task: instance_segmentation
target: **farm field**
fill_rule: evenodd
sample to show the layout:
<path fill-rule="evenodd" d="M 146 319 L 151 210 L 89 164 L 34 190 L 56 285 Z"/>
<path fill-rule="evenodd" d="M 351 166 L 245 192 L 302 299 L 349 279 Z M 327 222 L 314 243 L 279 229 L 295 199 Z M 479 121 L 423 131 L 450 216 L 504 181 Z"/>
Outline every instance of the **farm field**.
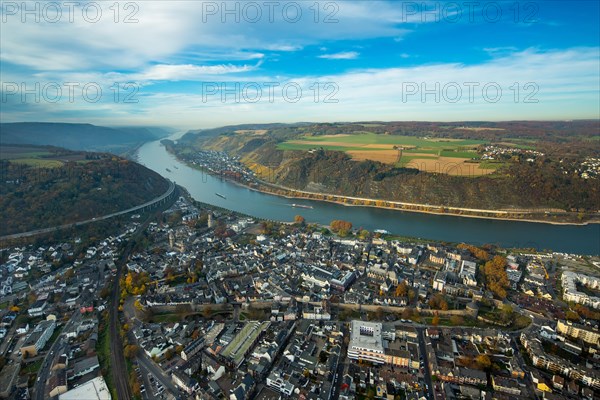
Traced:
<path fill-rule="evenodd" d="M 463 176 L 476 176 L 488 174 L 493 172 L 497 169 L 490 164 L 477 162 L 479 157 L 475 149 L 486 142 L 478 140 L 435 138 L 375 134 L 366 132 L 356 134 L 342 135 L 307 136 L 300 139 L 287 141 L 279 144 L 278 148 L 282 150 L 299 150 L 306 151 L 317 148 L 322 148 L 328 150 L 345 152 L 357 161 L 372 160 L 401 167 L 407 167 L 416 168 L 423 171 Z"/>
<path fill-rule="evenodd" d="M 63 166 L 66 161 L 86 162 L 84 155 L 79 153 L 67 154 L 56 154 L 43 147 L 23 146 L 2 146 L 0 149 L 0 159 L 10 161 L 11 163 L 22 164 L 42 168 L 54 168 Z"/>

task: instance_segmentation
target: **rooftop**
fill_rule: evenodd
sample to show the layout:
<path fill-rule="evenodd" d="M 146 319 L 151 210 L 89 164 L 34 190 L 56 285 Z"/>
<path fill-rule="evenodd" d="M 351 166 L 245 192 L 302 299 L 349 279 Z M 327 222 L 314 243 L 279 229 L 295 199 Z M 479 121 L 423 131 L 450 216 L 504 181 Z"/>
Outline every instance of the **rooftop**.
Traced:
<path fill-rule="evenodd" d="M 366 348 L 383 352 L 384 351 L 382 337 L 382 324 L 380 323 L 370 322 L 357 320 L 353 320 L 351 324 L 351 337 L 350 346 L 355 347 Z"/>
<path fill-rule="evenodd" d="M 66 393 L 59 395 L 59 400 L 79 400 L 83 399 L 90 400 L 111 400 L 111 396 L 103 376 L 100 376 L 85 383 L 80 386 L 66 392 Z"/>

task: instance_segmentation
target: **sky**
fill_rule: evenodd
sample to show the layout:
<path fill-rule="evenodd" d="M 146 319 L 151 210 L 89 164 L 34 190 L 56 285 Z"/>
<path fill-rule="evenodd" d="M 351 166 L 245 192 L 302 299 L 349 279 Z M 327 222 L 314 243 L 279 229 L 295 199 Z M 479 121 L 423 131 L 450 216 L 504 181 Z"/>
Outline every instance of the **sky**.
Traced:
<path fill-rule="evenodd" d="M 35 121 L 91 123 L 108 126 L 137 125 L 194 129 L 245 123 L 293 122 L 384 121 L 562 120 L 600 118 L 600 6 L 598 1 L 379 1 L 112 1 L 1 2 L 0 47 L 0 120 L 4 122 Z"/>

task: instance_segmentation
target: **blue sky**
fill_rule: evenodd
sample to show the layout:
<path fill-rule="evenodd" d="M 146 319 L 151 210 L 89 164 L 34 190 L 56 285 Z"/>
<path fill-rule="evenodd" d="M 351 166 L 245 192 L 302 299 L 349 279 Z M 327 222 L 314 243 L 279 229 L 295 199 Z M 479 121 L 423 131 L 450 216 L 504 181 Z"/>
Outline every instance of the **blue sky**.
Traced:
<path fill-rule="evenodd" d="M 28 2 L 3 2 L 0 44 L 2 122 L 25 121 L 87 122 L 105 125 L 160 125 L 186 129 L 254 122 L 402 120 L 432 120 L 436 121 L 599 118 L 600 100 L 600 10 L 598 1 L 477 2 L 343 1 L 308 1 L 291 2 L 237 1 L 153 1 L 123 2 L 80 2 L 72 8 L 66 3 Z"/>

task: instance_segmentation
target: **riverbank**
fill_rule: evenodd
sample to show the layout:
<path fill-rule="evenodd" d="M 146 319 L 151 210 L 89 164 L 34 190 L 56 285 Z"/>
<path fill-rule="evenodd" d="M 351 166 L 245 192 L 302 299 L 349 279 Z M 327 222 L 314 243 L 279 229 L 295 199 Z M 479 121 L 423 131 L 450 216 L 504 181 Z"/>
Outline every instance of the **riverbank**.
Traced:
<path fill-rule="evenodd" d="M 255 185 L 250 183 L 212 172 L 182 159 L 174 152 L 167 148 L 166 150 L 180 161 L 189 167 L 220 178 L 226 181 L 261 193 L 279 196 L 283 198 L 311 200 L 325 202 L 352 207 L 366 207 L 399 211 L 406 211 L 415 213 L 472 218 L 491 220 L 523 222 L 555 225 L 576 226 L 586 226 L 592 224 L 600 224 L 600 217 L 597 216 L 586 221 L 576 221 L 577 213 L 563 212 L 565 213 L 519 210 L 515 211 L 507 210 L 489 210 L 411 203 L 379 199 L 360 198 L 351 196 L 310 192 L 287 187 L 259 180 Z M 546 218 L 557 218 L 561 220 L 549 220 Z"/>
<path fill-rule="evenodd" d="M 455 212 L 418 209 L 372 204 L 381 201 L 396 204 L 402 206 L 407 203 L 403 203 L 384 200 L 354 198 L 348 196 L 332 195 L 338 198 L 351 200 L 355 199 L 370 203 L 364 204 L 354 204 L 346 202 L 343 200 L 332 200 L 325 198 L 317 198 L 320 196 L 331 196 L 310 192 L 304 192 L 318 197 L 302 196 L 290 194 L 282 194 L 275 191 L 271 191 L 250 186 L 240 182 L 224 178 L 229 181 L 258 192 L 275 195 L 290 199 L 297 199 L 312 200 L 332 203 L 350 207 L 366 207 L 399 211 L 404 211 L 416 213 L 472 218 L 493 220 L 510 221 L 537 223 L 556 225 L 586 226 L 590 224 L 600 224 L 600 220 L 591 220 L 583 222 L 550 221 L 539 219 L 534 219 L 514 217 L 502 217 L 485 215 L 469 214 L 468 211 Z M 449 207 L 440 206 L 422 205 L 409 203 L 412 206 L 418 207 L 420 206 L 429 208 L 448 209 Z M 510 212 L 502 210 L 485 210 L 485 212 L 494 213 L 498 214 L 503 212 L 510 216 Z M 291 192 L 296 192 L 296 189 L 286 188 Z"/>

